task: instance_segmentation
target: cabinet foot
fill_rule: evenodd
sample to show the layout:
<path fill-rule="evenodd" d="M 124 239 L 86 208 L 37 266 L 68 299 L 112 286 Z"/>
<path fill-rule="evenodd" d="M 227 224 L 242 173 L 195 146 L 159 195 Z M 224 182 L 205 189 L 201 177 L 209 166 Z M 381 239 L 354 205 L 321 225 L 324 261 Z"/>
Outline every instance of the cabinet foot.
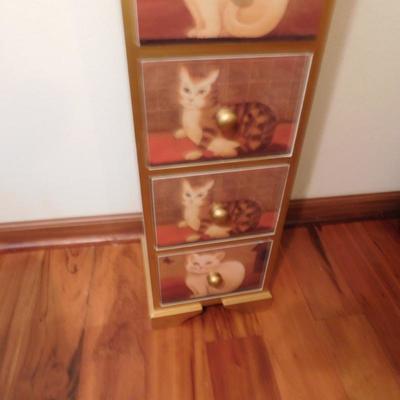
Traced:
<path fill-rule="evenodd" d="M 264 309 L 268 307 L 272 302 L 272 296 L 270 291 L 264 291 L 262 292 L 246 294 L 224 298 L 221 302 L 224 307 L 228 309 L 241 311 L 246 312 L 250 312 L 256 310 Z"/>
<path fill-rule="evenodd" d="M 194 303 L 180 306 L 176 306 L 165 308 L 155 309 L 151 310 L 150 315 L 152 328 L 162 328 L 166 327 L 179 325 L 189 319 L 202 313 L 203 311 L 203 306 L 199 303 Z"/>

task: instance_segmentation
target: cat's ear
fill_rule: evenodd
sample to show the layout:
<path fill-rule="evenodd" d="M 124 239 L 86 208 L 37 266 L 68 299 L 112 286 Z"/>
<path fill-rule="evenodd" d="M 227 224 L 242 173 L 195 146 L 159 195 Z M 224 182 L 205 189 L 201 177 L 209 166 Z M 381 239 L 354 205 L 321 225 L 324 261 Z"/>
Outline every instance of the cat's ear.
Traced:
<path fill-rule="evenodd" d="M 184 82 L 189 82 L 191 81 L 189 72 L 185 66 L 181 66 L 179 72 L 180 80 Z"/>
<path fill-rule="evenodd" d="M 192 254 L 187 255 L 187 259 L 188 263 L 189 263 L 191 264 L 195 262 L 197 258 L 197 254 L 196 253 L 192 253 Z"/>
<path fill-rule="evenodd" d="M 182 182 L 182 187 L 184 191 L 186 191 L 191 190 L 191 186 L 188 180 L 187 179 L 183 179 Z"/>
<path fill-rule="evenodd" d="M 215 82 L 219 76 L 220 71 L 217 69 L 212 71 L 211 71 L 207 77 L 204 81 L 207 85 L 211 85 L 215 83 Z"/>
<path fill-rule="evenodd" d="M 204 189 L 208 192 L 214 185 L 215 181 L 214 180 L 210 180 L 206 182 L 204 186 Z"/>
<path fill-rule="evenodd" d="M 215 257 L 220 261 L 222 261 L 223 260 L 225 256 L 225 252 L 221 251 L 223 252 L 219 252 L 215 253 Z"/>

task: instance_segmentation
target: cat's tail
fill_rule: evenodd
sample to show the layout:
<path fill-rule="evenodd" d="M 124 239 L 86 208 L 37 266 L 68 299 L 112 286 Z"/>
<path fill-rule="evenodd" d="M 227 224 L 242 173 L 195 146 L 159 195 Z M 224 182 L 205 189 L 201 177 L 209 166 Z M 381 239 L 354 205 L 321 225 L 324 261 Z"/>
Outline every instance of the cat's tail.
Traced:
<path fill-rule="evenodd" d="M 271 32 L 276 27 L 283 17 L 286 11 L 289 0 L 255 0 L 248 6 L 238 6 L 231 0 L 224 10 L 224 27 L 232 36 L 241 37 L 261 37 Z"/>

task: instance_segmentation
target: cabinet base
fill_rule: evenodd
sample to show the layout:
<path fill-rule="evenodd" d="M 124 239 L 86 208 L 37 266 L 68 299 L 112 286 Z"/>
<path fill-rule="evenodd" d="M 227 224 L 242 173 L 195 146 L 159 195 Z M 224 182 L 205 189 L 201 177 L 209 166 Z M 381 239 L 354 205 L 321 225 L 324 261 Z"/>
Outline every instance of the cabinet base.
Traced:
<path fill-rule="evenodd" d="M 204 309 L 203 305 L 200 303 L 194 303 L 190 304 L 187 304 L 156 309 L 150 309 L 150 313 L 151 323 L 153 328 L 160 328 L 182 324 L 185 321 L 202 313 Z M 257 310 L 264 309 L 269 306 L 272 301 L 272 294 L 268 291 L 261 292 L 228 297 L 220 300 L 223 307 L 230 310 L 236 310 L 242 312 L 249 312 Z"/>
<path fill-rule="evenodd" d="M 195 303 L 179 306 L 175 306 L 166 308 L 154 309 L 150 310 L 150 314 L 151 324 L 153 328 L 161 328 L 170 326 L 179 325 L 191 318 L 202 313 L 203 311 L 203 307 L 201 303 Z"/>
<path fill-rule="evenodd" d="M 267 307 L 271 304 L 272 300 L 272 294 L 268 291 L 262 291 L 262 292 L 246 294 L 235 296 L 225 298 L 221 300 L 223 306 L 228 309 L 236 310 L 244 312 L 250 312 L 256 310 L 263 309 Z"/>

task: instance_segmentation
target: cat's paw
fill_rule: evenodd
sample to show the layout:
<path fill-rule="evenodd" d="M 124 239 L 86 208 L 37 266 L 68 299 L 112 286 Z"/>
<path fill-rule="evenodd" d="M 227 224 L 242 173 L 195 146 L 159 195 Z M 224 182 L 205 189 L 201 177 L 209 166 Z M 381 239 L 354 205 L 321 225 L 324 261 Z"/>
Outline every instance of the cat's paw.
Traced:
<path fill-rule="evenodd" d="M 197 36 L 198 32 L 198 29 L 194 28 L 192 29 L 190 29 L 187 33 L 187 37 L 191 38 L 195 38 L 199 36 Z"/>
<path fill-rule="evenodd" d="M 179 228 L 184 228 L 188 226 L 187 222 L 184 220 L 181 221 L 177 224 Z"/>
<path fill-rule="evenodd" d="M 198 150 L 194 150 L 194 151 L 189 152 L 184 155 L 184 159 L 187 160 L 195 160 L 200 159 L 203 155 L 202 151 Z"/>
<path fill-rule="evenodd" d="M 183 138 L 187 136 L 184 130 L 183 129 L 179 129 L 174 132 L 174 137 L 178 139 Z"/>
<path fill-rule="evenodd" d="M 193 242 L 198 241 L 201 237 L 200 235 L 196 234 L 191 234 L 193 235 L 189 235 L 186 239 L 186 242 Z"/>
<path fill-rule="evenodd" d="M 200 29 L 196 31 L 196 36 L 194 37 L 201 38 L 214 38 L 219 37 L 221 32 L 218 30 L 212 29 Z"/>
<path fill-rule="evenodd" d="M 226 227 L 215 225 L 210 225 L 205 232 L 206 235 L 212 238 L 222 238 L 229 237 L 230 235 L 230 227 Z"/>
<path fill-rule="evenodd" d="M 217 156 L 224 157 L 235 157 L 239 154 L 237 148 L 241 145 L 237 142 L 232 140 L 230 140 L 223 138 L 214 138 L 206 149 L 212 152 Z"/>

